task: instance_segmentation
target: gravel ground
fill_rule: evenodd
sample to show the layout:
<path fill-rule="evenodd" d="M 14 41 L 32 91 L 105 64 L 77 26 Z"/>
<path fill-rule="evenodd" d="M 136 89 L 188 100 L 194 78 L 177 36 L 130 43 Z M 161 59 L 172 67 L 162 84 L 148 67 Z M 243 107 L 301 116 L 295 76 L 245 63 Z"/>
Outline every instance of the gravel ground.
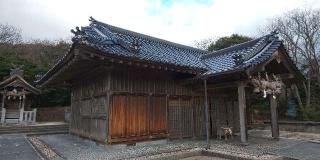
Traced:
<path fill-rule="evenodd" d="M 96 143 L 92 141 L 80 138 L 79 137 L 65 134 L 55 135 L 47 135 L 39 136 L 39 139 L 44 142 L 54 150 L 64 157 L 68 159 L 125 159 L 158 154 L 169 152 L 173 152 L 182 150 L 186 150 L 198 147 L 203 147 L 203 141 L 182 141 L 178 143 L 178 141 L 170 142 L 167 144 L 161 144 L 146 146 L 130 146 L 126 147 L 115 145 L 110 146 L 106 146 Z"/>
<path fill-rule="evenodd" d="M 250 159 L 269 160 L 281 157 L 281 156 L 304 160 L 316 160 L 320 159 L 320 143 L 314 143 L 319 141 L 320 135 L 305 133 L 280 132 L 281 136 L 286 137 L 278 140 L 272 140 L 270 137 L 270 131 L 262 131 L 257 130 L 249 132 L 249 145 L 244 146 L 239 143 L 239 137 L 235 137 L 234 140 L 211 140 L 211 146 L 209 150 L 204 150 L 206 143 L 202 140 L 194 140 L 188 139 L 169 141 L 163 141 L 159 143 L 155 143 L 146 145 L 129 146 L 121 145 L 102 145 L 89 140 L 80 138 L 76 136 L 64 134 L 33 136 L 29 137 L 29 142 L 25 136 L 20 134 L 16 135 L 0 135 L 0 159 L 42 159 L 32 146 L 36 146 L 38 152 L 44 157 L 51 160 L 68 159 L 125 159 L 162 159 L 168 157 L 186 158 L 188 154 L 190 158 L 192 160 L 199 159 L 206 160 L 209 158 L 200 154 L 204 151 L 209 154 L 204 155 L 213 155 L 210 159 L 222 160 L 220 155 L 225 155 L 222 157 L 232 159 L 232 157 L 238 157 Z"/>
<path fill-rule="evenodd" d="M 38 152 L 44 157 L 49 160 L 55 160 L 60 159 L 60 156 L 55 153 L 56 152 L 52 150 L 52 149 L 42 142 L 36 137 L 30 137 L 28 138 L 29 140 Z"/>
<path fill-rule="evenodd" d="M 54 135 L 44 135 L 37 137 L 54 151 L 56 151 L 62 158 L 69 159 L 131 159 L 129 158 L 138 159 L 160 159 L 164 157 L 170 157 L 178 155 L 184 155 L 188 153 L 199 153 L 193 156 L 199 156 L 200 151 L 203 151 L 206 144 L 204 140 L 194 140 L 188 139 L 169 141 L 165 143 L 158 143 L 146 145 L 129 146 L 121 145 L 102 145 L 89 140 L 80 138 L 76 136 L 65 134 L 58 134 Z M 244 146 L 239 143 L 239 137 L 235 137 L 234 140 L 230 140 L 226 141 L 222 140 L 210 140 L 211 148 L 205 152 L 214 153 L 210 155 L 224 155 L 225 158 L 238 157 L 250 159 L 269 160 L 278 158 L 282 156 L 307 160 L 311 160 L 320 159 L 318 153 L 320 150 L 320 143 L 312 143 L 308 141 L 299 139 L 294 139 L 294 133 L 288 134 L 281 134 L 286 136 L 291 135 L 291 138 L 281 138 L 278 140 L 274 140 L 270 138 L 269 132 L 263 131 L 250 131 L 249 137 L 248 141 L 250 145 Z M 304 137 L 303 134 L 299 134 L 299 137 Z M 201 157 L 205 160 L 208 157 Z M 200 157 L 193 157 L 196 159 Z M 209 158 L 214 158 L 214 156 Z"/>

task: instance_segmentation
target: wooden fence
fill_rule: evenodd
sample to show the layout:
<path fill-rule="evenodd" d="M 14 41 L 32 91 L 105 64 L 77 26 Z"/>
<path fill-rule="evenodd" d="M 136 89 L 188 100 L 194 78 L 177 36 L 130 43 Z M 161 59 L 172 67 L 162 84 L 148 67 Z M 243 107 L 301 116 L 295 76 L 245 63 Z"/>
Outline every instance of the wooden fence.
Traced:
<path fill-rule="evenodd" d="M 36 122 L 37 109 L 36 108 L 31 111 L 25 111 L 21 112 L 20 119 L 21 122 L 34 123 Z"/>

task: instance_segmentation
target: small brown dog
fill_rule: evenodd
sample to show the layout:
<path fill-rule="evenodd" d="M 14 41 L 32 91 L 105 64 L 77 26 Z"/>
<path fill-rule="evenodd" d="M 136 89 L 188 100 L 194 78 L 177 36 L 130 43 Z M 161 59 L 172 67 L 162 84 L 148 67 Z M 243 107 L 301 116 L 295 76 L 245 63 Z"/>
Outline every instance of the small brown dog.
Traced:
<path fill-rule="evenodd" d="M 230 135 L 231 139 L 233 139 L 233 134 L 232 127 L 220 127 L 223 129 L 225 140 L 227 140 Z"/>

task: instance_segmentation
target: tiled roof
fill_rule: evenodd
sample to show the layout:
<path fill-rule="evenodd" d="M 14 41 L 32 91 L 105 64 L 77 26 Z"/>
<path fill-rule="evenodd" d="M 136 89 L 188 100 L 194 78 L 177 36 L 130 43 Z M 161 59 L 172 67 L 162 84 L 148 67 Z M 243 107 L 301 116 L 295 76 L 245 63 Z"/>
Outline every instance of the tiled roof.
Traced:
<path fill-rule="evenodd" d="M 91 18 L 90 19 L 91 22 L 89 26 L 78 28 L 76 26 L 76 31 L 72 30 L 75 35 L 72 39 L 73 43 L 72 47 L 69 53 L 64 56 L 60 61 L 36 82 L 42 83 L 58 71 L 68 60 L 69 54 L 74 46 L 77 44 L 83 44 L 96 49 L 100 51 L 101 54 L 110 55 L 159 63 L 179 66 L 187 68 L 196 69 L 202 72 L 205 71 L 202 75 L 207 76 L 219 74 L 223 74 L 234 71 L 242 70 L 253 65 L 259 64 L 270 58 L 272 54 L 282 45 L 282 41 L 279 40 L 275 32 L 248 42 L 229 47 L 218 51 L 212 52 L 206 51 L 156 38 L 103 23 Z"/>
<path fill-rule="evenodd" d="M 35 94 L 39 94 L 40 93 L 40 89 L 39 91 L 38 89 L 34 87 L 22 78 L 22 77 L 18 75 L 15 75 L 11 76 L 0 83 L 0 90 L 1 90 L 9 86 L 17 87 L 21 87 L 28 91 L 29 91 Z"/>
<path fill-rule="evenodd" d="M 83 43 L 94 48 L 99 50 L 106 54 L 113 54 L 119 56 L 121 56 L 162 63 L 185 67 L 198 68 L 204 69 L 206 67 L 200 62 L 200 57 L 205 54 L 210 53 L 207 51 L 198 49 L 171 42 L 153 37 L 131 31 L 120 28 L 103 23 L 95 20 L 92 18 L 90 19 L 91 23 L 90 26 L 82 27 L 81 26 L 81 30 L 75 31 L 73 32 L 77 35 L 73 39 L 74 42 L 79 43 Z M 138 48 L 136 51 L 133 47 L 136 42 Z"/>
<path fill-rule="evenodd" d="M 205 55 L 201 57 L 202 62 L 205 64 L 208 70 L 208 71 L 202 75 L 210 75 L 219 74 L 232 71 L 239 70 L 243 69 L 247 67 L 259 64 L 265 61 L 270 58 L 273 53 L 279 48 L 282 43 L 276 36 L 274 32 L 270 34 L 251 41 L 244 43 L 236 45 L 214 52 Z"/>

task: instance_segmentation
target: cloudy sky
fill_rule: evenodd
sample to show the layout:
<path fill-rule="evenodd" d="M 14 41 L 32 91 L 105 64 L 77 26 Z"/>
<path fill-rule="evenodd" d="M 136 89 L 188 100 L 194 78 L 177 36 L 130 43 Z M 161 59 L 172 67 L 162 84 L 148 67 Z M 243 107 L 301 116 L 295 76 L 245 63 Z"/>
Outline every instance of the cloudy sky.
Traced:
<path fill-rule="evenodd" d="M 22 29 L 24 40 L 37 39 L 48 39 L 53 40 L 62 38 L 64 39 L 72 37 L 70 30 L 76 26 L 85 26 L 89 23 L 88 18 L 91 16 L 100 21 L 113 25 L 168 40 L 188 45 L 192 44 L 194 40 L 198 40 L 210 37 L 218 37 L 238 33 L 251 36 L 257 35 L 257 28 L 265 24 L 267 20 L 286 11 L 300 7 L 309 7 L 320 8 L 320 0 L 113 0 L 115 1 L 107 0 L 0 0 L 0 23 L 5 23 L 17 26 Z"/>

